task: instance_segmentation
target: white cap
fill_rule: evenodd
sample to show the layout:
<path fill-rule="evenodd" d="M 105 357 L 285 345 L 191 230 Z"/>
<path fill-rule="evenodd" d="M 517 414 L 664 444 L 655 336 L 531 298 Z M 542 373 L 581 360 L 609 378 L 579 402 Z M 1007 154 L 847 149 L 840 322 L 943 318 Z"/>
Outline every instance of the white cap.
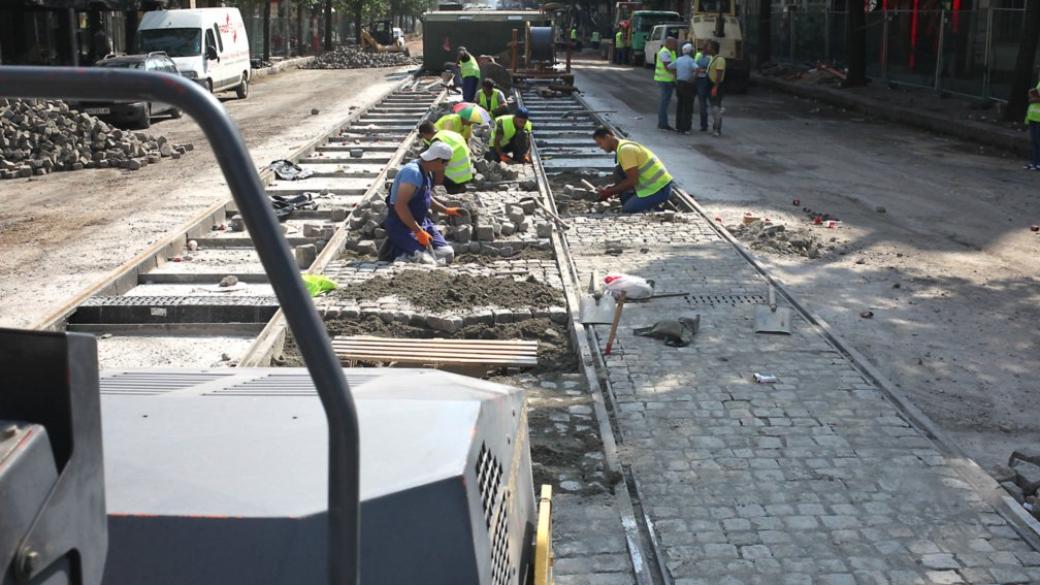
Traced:
<path fill-rule="evenodd" d="M 687 43 L 682 46 L 682 53 L 685 54 L 689 54 L 693 52 L 693 45 L 689 43 Z"/>
<path fill-rule="evenodd" d="M 443 142 L 435 142 L 430 145 L 428 149 L 420 154 L 421 158 L 426 161 L 432 161 L 436 159 L 441 159 L 446 161 L 451 159 L 453 155 L 452 148 Z"/>

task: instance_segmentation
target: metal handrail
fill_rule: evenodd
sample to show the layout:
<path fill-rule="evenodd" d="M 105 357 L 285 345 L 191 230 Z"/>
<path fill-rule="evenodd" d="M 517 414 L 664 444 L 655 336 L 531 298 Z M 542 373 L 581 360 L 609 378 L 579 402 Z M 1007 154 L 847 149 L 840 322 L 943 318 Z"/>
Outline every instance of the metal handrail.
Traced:
<path fill-rule="evenodd" d="M 252 160 L 238 130 L 218 100 L 199 85 L 173 74 L 104 68 L 34 67 L 0 66 L 0 97 L 156 101 L 171 104 L 191 116 L 202 128 L 213 150 L 287 320 L 325 410 L 329 435 L 328 505 L 328 572 L 330 585 L 352 585 L 358 582 L 360 533 L 359 430 L 355 406 L 344 373 L 311 298 L 305 289 L 291 251 L 276 219 Z"/>

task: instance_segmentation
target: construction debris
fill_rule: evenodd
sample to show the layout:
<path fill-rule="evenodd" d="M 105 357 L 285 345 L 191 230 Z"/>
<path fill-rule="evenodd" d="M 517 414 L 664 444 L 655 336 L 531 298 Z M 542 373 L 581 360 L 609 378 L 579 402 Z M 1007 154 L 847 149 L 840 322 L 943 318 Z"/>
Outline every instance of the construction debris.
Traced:
<path fill-rule="evenodd" d="M 748 243 L 753 250 L 760 250 L 784 254 L 798 255 L 811 259 L 819 258 L 824 249 L 824 244 L 814 232 L 808 229 L 788 229 L 786 226 L 756 219 L 748 223 L 727 226 L 728 230 L 736 237 Z"/>
<path fill-rule="evenodd" d="M 136 170 L 167 157 L 177 158 L 192 149 L 192 145 L 173 145 L 164 136 L 156 136 L 143 132 L 132 132 L 115 128 L 93 116 L 70 108 L 67 103 L 57 100 L 2 99 L 0 101 L 0 179 L 27 177 L 65 170 L 80 170 L 86 168 L 121 168 Z"/>
<path fill-rule="evenodd" d="M 420 64 L 420 60 L 406 56 L 402 53 L 369 53 L 353 47 L 340 46 L 331 52 L 324 53 L 302 67 L 308 69 L 347 69 L 389 67 Z"/>

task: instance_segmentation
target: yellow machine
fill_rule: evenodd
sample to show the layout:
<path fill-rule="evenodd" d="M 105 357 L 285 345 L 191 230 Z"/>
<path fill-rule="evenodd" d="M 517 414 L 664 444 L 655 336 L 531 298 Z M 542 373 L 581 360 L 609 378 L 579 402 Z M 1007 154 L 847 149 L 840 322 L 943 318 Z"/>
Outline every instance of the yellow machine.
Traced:
<path fill-rule="evenodd" d="M 699 50 L 705 40 L 714 40 L 719 42 L 719 54 L 726 59 L 726 77 L 728 92 L 745 92 L 748 84 L 749 68 L 748 61 L 744 53 L 744 46 L 741 25 L 736 12 L 736 4 L 734 0 L 692 0 L 691 18 L 688 33 L 690 39 Z"/>
<path fill-rule="evenodd" d="M 390 21 L 383 21 L 379 22 L 371 23 L 361 31 L 362 41 L 362 48 L 367 51 L 382 53 L 403 53 L 407 56 L 410 56 L 403 37 L 394 35 L 393 29 Z"/>

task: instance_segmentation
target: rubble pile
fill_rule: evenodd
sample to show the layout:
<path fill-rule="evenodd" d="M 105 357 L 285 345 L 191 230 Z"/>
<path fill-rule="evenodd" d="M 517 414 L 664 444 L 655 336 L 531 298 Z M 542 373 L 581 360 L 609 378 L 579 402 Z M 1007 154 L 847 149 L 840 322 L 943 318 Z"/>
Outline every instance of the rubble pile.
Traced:
<path fill-rule="evenodd" d="M 0 179 L 27 177 L 65 170 L 80 170 L 86 168 L 121 168 L 136 170 L 167 157 L 176 158 L 193 147 L 189 144 L 175 146 L 164 137 L 141 132 L 131 132 L 113 127 L 93 116 L 76 111 L 63 101 L 48 100 L 0 99 Z"/>
<path fill-rule="evenodd" d="M 347 69 L 389 67 L 419 64 L 419 60 L 412 58 L 401 53 L 369 53 L 353 47 L 340 46 L 331 52 L 324 53 L 302 67 L 309 69 Z"/>
<path fill-rule="evenodd" d="M 1014 451 L 1009 458 L 1007 466 L 997 466 L 993 471 L 993 476 L 1007 492 L 1029 512 L 1036 518 L 1040 520 L 1040 450 L 1026 448 Z"/>
<path fill-rule="evenodd" d="M 554 193 L 558 210 L 562 214 L 611 213 L 619 213 L 621 209 L 621 201 L 619 197 L 612 197 L 605 201 L 600 200 L 598 193 L 585 187 L 566 184 L 560 188 L 554 189 Z"/>
<path fill-rule="evenodd" d="M 783 224 L 775 224 L 757 219 L 750 222 L 726 227 L 734 236 L 748 243 L 752 249 L 784 254 L 797 255 L 812 259 L 819 258 L 824 249 L 824 244 L 813 231 L 806 229 L 787 229 Z"/>

